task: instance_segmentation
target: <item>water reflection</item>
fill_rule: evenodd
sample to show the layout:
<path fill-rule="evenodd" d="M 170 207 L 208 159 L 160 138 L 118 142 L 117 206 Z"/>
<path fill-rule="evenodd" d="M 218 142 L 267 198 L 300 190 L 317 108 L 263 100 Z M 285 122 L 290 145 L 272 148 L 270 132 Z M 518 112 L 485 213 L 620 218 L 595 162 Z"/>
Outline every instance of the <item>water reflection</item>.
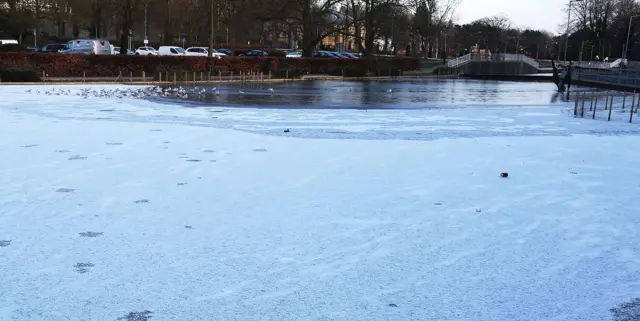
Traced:
<path fill-rule="evenodd" d="M 344 108 L 367 109 L 417 109 L 485 106 L 490 105 L 521 106 L 544 105 L 567 101 L 569 97 L 558 93 L 553 83 L 539 82 L 508 82 L 453 79 L 446 80 L 438 79 L 411 79 L 407 80 L 381 81 L 297 81 L 284 83 L 218 84 L 213 91 L 214 86 L 188 85 L 182 86 L 188 91 L 207 91 L 203 94 L 191 94 L 184 98 L 173 96 L 155 99 L 174 101 L 179 100 L 188 100 L 196 106 L 201 104 L 208 105 L 242 107 L 285 108 Z M 581 90 L 577 87 L 574 91 Z"/>

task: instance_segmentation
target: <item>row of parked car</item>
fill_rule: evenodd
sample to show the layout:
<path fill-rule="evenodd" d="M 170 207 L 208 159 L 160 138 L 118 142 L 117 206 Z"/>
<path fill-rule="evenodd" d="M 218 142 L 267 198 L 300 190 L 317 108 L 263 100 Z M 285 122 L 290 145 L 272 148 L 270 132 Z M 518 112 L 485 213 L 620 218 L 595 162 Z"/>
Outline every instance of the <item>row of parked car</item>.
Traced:
<path fill-rule="evenodd" d="M 73 53 L 116 55 L 120 54 L 121 48 L 111 45 L 108 40 L 82 39 L 69 41 L 65 44 L 48 44 L 40 48 L 36 47 L 28 47 L 29 51 L 48 52 Z M 191 47 L 184 49 L 177 46 L 160 46 L 157 50 L 153 47 L 149 46 L 143 46 L 133 50 L 128 50 L 127 55 L 167 56 L 208 56 L 209 52 L 209 48 L 205 47 Z M 344 52 L 318 51 L 314 53 L 314 57 L 327 58 L 354 59 L 360 58 L 359 54 Z M 239 56 L 270 56 L 269 51 L 258 49 L 254 49 L 243 53 Z M 213 49 L 212 56 L 219 58 L 233 55 L 233 51 L 229 49 Z M 298 58 L 302 57 L 302 51 L 284 50 L 287 58 Z"/>

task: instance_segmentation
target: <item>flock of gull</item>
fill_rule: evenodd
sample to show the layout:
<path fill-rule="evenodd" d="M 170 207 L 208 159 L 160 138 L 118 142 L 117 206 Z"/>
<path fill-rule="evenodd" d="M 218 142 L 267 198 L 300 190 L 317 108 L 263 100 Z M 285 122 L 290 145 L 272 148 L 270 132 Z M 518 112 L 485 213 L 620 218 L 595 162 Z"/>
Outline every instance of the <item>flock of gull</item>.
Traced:
<path fill-rule="evenodd" d="M 198 87 L 186 88 L 181 86 L 173 87 L 168 87 L 150 86 L 152 87 L 124 89 L 117 88 L 112 90 L 106 89 L 98 89 L 85 88 L 74 94 L 80 96 L 86 99 L 98 97 L 102 98 L 106 97 L 127 98 L 167 97 L 184 99 L 193 98 L 200 98 L 209 95 L 218 96 L 220 93 L 216 87 L 210 88 L 202 88 Z M 58 96 L 73 95 L 72 90 L 61 88 L 53 88 L 46 90 L 26 90 L 25 93 L 34 93 L 39 94 L 43 93 L 47 95 Z M 272 94 L 276 91 L 272 88 L 268 88 L 266 91 Z M 245 92 L 239 89 L 238 93 L 242 94 Z"/>

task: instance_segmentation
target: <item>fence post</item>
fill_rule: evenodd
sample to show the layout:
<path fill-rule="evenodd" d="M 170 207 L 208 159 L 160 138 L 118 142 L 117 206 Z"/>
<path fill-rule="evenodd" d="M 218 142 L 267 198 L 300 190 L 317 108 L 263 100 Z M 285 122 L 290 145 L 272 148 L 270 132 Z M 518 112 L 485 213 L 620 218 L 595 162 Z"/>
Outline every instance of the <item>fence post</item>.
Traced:
<path fill-rule="evenodd" d="M 584 99 L 583 98 L 581 109 L 581 118 L 583 118 L 584 117 L 585 105 L 586 100 Z"/>
<path fill-rule="evenodd" d="M 173 76 L 173 81 L 174 85 L 175 85 L 177 81 L 176 72 L 173 73 L 174 78 Z"/>
<path fill-rule="evenodd" d="M 608 121 L 611 121 L 611 118 L 613 106 L 612 103 L 613 105 L 613 96 L 611 102 L 611 103 L 609 107 Z"/>
<path fill-rule="evenodd" d="M 130 83 L 133 83 L 133 72 L 130 72 Z"/>
<path fill-rule="evenodd" d="M 609 109 L 608 108 L 609 98 L 609 94 L 608 91 L 605 95 L 606 98 L 605 103 L 605 110 Z"/>
<path fill-rule="evenodd" d="M 83 83 L 86 82 L 86 71 L 83 71 Z"/>
<path fill-rule="evenodd" d="M 162 72 L 160 72 L 159 75 L 159 82 L 162 83 Z"/>
<path fill-rule="evenodd" d="M 578 92 L 578 96 L 577 94 L 574 106 L 574 116 L 577 116 L 579 100 L 580 99 L 580 95 Z"/>
<path fill-rule="evenodd" d="M 202 70 L 200 73 L 201 77 L 201 82 L 205 80 L 203 78 L 203 73 Z"/>
<path fill-rule="evenodd" d="M 594 104 L 595 92 L 592 92 L 591 98 L 590 101 L 590 106 L 589 111 L 592 111 L 593 109 Z"/>
<path fill-rule="evenodd" d="M 631 110 L 633 111 L 635 103 L 636 95 L 636 93 L 634 89 L 632 96 Z"/>
<path fill-rule="evenodd" d="M 596 112 L 597 108 L 598 100 L 599 97 L 597 95 L 596 98 L 595 103 L 593 109 L 592 119 L 595 119 Z"/>
<path fill-rule="evenodd" d="M 289 71 L 287 68 L 286 73 L 286 79 L 290 78 L 289 77 Z"/>
<path fill-rule="evenodd" d="M 219 80 L 221 83 L 222 79 L 222 74 L 221 70 L 218 71 L 219 75 Z"/>
<path fill-rule="evenodd" d="M 614 94 L 611 94 L 611 98 L 609 104 L 609 110 L 611 110 L 613 108 Z"/>
<path fill-rule="evenodd" d="M 623 100 L 622 109 L 623 113 L 625 111 L 626 99 L 626 92 L 624 92 L 623 95 Z"/>
<path fill-rule="evenodd" d="M 145 71 L 142 71 L 142 74 L 143 82 L 147 83 L 146 82 L 146 76 Z"/>
<path fill-rule="evenodd" d="M 633 110 L 634 112 L 633 104 L 631 108 L 630 107 L 630 112 L 629 123 L 632 123 L 633 115 Z M 635 94 L 634 97 L 635 99 Z"/>

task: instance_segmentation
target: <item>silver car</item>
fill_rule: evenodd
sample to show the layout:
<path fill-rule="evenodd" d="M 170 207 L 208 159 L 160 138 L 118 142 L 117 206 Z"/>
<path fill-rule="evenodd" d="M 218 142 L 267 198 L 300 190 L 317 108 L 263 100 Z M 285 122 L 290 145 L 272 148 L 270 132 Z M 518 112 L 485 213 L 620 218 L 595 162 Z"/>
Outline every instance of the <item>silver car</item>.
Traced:
<path fill-rule="evenodd" d="M 64 49 L 60 51 L 61 53 L 80 54 L 107 55 L 111 55 L 111 49 L 110 44 L 108 40 L 90 39 L 79 39 L 70 41 L 66 44 Z"/>

